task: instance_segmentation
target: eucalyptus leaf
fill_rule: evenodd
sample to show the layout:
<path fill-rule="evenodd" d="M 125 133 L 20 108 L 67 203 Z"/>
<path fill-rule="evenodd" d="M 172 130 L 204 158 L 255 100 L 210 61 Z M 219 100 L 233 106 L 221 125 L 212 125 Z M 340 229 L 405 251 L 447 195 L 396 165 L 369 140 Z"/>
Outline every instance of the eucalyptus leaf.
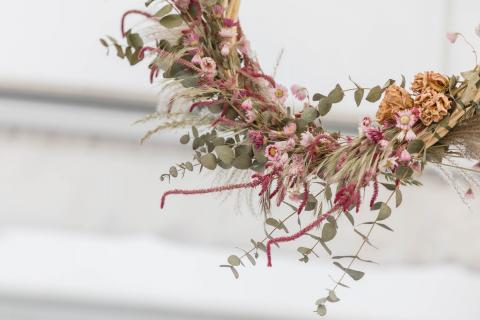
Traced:
<path fill-rule="evenodd" d="M 235 158 L 232 163 L 233 167 L 238 168 L 236 169 L 241 169 L 246 170 L 244 169 L 249 169 L 252 163 L 252 159 L 249 155 L 243 154 L 245 155 L 241 155 Z"/>
<path fill-rule="evenodd" d="M 241 261 L 239 257 L 235 255 L 230 255 L 232 256 L 229 256 L 227 260 L 230 265 L 233 266 L 239 266 L 241 265 Z"/>
<path fill-rule="evenodd" d="M 357 88 L 354 93 L 354 97 L 357 107 L 360 106 L 362 100 L 364 95 L 364 89 L 362 88 Z"/>
<path fill-rule="evenodd" d="M 401 191 L 398 189 L 397 189 L 395 194 L 396 200 L 396 207 L 398 208 L 401 204 L 403 200 L 403 197 Z"/>
<path fill-rule="evenodd" d="M 233 160 L 235 159 L 235 155 L 233 150 L 228 146 L 224 145 L 219 145 L 214 148 L 214 150 L 217 155 L 218 159 L 220 159 L 223 163 L 228 165 L 232 164 Z"/>
<path fill-rule="evenodd" d="M 217 160 L 214 154 L 210 153 L 209 153 L 200 157 L 199 162 L 206 168 L 210 170 L 214 170 L 216 168 L 217 164 Z"/>
<path fill-rule="evenodd" d="M 344 97 L 344 92 L 340 85 L 338 83 L 335 88 L 328 94 L 328 101 L 331 103 L 339 103 Z"/>
<path fill-rule="evenodd" d="M 186 135 L 181 136 L 180 141 L 181 144 L 187 144 L 190 140 L 190 135 L 188 134 L 184 134 Z"/>
<path fill-rule="evenodd" d="M 337 232 L 336 226 L 332 223 L 329 223 L 325 224 L 322 230 L 322 240 L 325 242 L 331 241 L 335 236 Z"/>
<path fill-rule="evenodd" d="M 391 209 L 386 203 L 382 203 L 377 219 L 379 221 L 381 221 L 387 219 L 391 214 Z"/>
<path fill-rule="evenodd" d="M 347 274 L 354 280 L 357 281 L 361 279 L 365 274 L 364 272 L 356 270 L 343 267 L 340 263 L 336 262 L 334 262 L 334 266 L 335 265 L 341 269 Z"/>
<path fill-rule="evenodd" d="M 164 16 L 172 11 L 173 7 L 171 4 L 167 4 L 154 14 L 155 17 L 159 18 Z"/>
<path fill-rule="evenodd" d="M 314 121 L 318 116 L 319 115 L 318 111 L 314 108 L 310 107 L 307 107 L 302 111 L 301 118 L 307 122 L 309 123 Z"/>
<path fill-rule="evenodd" d="M 169 174 L 174 177 L 177 177 L 178 176 L 178 172 L 176 167 L 174 166 L 172 166 L 169 170 Z"/>
<path fill-rule="evenodd" d="M 332 103 L 330 102 L 328 98 L 323 98 L 319 100 L 318 109 L 320 116 L 324 116 L 329 113 L 332 107 Z"/>
<path fill-rule="evenodd" d="M 418 139 L 415 139 L 409 143 L 407 147 L 407 151 L 412 154 L 416 154 L 422 151 L 425 146 L 425 144 L 422 140 Z"/>
<path fill-rule="evenodd" d="M 163 17 L 159 20 L 159 23 L 163 26 L 167 28 L 173 28 L 181 26 L 183 23 L 184 22 L 182 17 L 180 15 L 176 14 L 170 14 Z"/>
<path fill-rule="evenodd" d="M 372 103 L 377 101 L 381 98 L 383 91 L 381 87 L 377 85 L 371 89 L 370 90 L 366 98 L 367 101 L 372 102 Z"/>
<path fill-rule="evenodd" d="M 323 304 L 319 304 L 317 307 L 316 313 L 320 316 L 322 316 L 322 317 L 326 315 L 327 314 L 327 310 L 325 305 Z"/>

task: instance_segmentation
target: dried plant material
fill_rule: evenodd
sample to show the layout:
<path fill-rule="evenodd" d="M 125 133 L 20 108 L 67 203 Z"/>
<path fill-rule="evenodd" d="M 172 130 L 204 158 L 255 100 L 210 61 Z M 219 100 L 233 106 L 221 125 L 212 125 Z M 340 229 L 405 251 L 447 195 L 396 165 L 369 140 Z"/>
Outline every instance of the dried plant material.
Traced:
<path fill-rule="evenodd" d="M 439 73 L 431 71 L 428 71 L 423 73 L 416 73 L 415 77 L 411 87 L 412 91 L 418 94 L 422 93 L 426 90 L 430 89 L 436 92 L 442 92 L 447 88 L 449 83 L 448 78 L 444 76 Z"/>
<path fill-rule="evenodd" d="M 450 109 L 451 109 L 452 103 L 446 95 L 442 93 L 438 93 L 432 89 L 426 89 L 420 95 L 415 98 L 414 106 L 420 110 L 420 118 L 422 122 L 425 126 L 429 126 L 433 123 L 438 123 L 448 114 Z"/>
<path fill-rule="evenodd" d="M 380 107 L 377 113 L 377 120 L 379 123 L 383 123 L 386 121 L 393 120 L 398 112 L 407 109 L 412 109 L 414 102 L 412 98 L 408 92 L 403 88 L 395 85 L 391 85 L 386 89 L 384 97 L 380 105 Z"/>
<path fill-rule="evenodd" d="M 426 165 L 432 164 L 460 169 L 460 176 L 475 187 L 475 179 L 464 173 L 467 169 L 458 166 L 452 157 L 479 159 L 480 147 L 479 67 L 448 79 L 439 73 L 430 71 L 417 74 L 412 84 L 415 100 L 405 88 L 406 78 L 397 86 L 391 78 L 385 84 L 366 88 L 351 80 L 355 88 L 344 89 L 338 84 L 328 92 L 311 94 L 303 85 L 293 85 L 290 91 L 263 70 L 253 55 L 237 17 L 240 0 L 208 1 L 172 1 L 155 13 L 130 10 L 122 18 L 122 33 L 126 38 L 127 46 L 123 47 L 112 38 L 100 42 L 107 47 L 114 47 L 119 57 L 135 64 L 145 59 L 145 53 L 150 53 L 148 66 L 151 81 L 161 76 L 166 79 L 161 85 L 173 89 L 162 111 L 146 118 L 142 122 L 157 120 L 161 122 L 146 134 L 145 139 L 163 129 L 189 127 L 179 139 L 181 144 L 191 144 L 194 159 L 174 165 L 160 179 L 169 181 L 196 170 L 225 170 L 227 181 L 213 187 L 206 186 L 196 189 L 173 189 L 165 192 L 161 198 L 161 207 L 172 204 L 170 198 L 211 193 L 230 193 L 234 191 L 243 195 L 258 195 L 265 235 L 262 241 L 251 239 L 251 249 L 240 249 L 242 255 L 232 254 L 221 267 L 230 269 L 235 277 L 239 278 L 239 268 L 251 264 L 263 253 L 266 257 L 268 266 L 272 266 L 272 252 L 281 243 L 292 242 L 302 237 L 312 240 L 312 245 L 297 248 L 301 262 L 308 263 L 318 248 L 323 248 L 330 257 L 332 252 L 328 245 L 340 231 L 337 219 L 345 215 L 362 242 L 353 255 L 333 256 L 332 260 L 349 259 L 347 263 L 333 262 L 343 272 L 327 295 L 316 302 L 318 315 L 326 315 L 326 304 L 338 302 L 337 289 L 346 286 L 344 279 L 360 280 L 364 273 L 351 267 L 357 261 L 372 262 L 359 257 L 361 250 L 367 245 L 373 246 L 370 237 L 374 226 L 393 231 L 385 222 L 392 214 L 392 205 L 400 206 L 403 200 L 401 189 L 407 186 L 420 186 L 418 179 Z M 345 136 L 338 132 L 330 132 L 323 127 L 322 120 L 350 91 L 358 107 L 363 100 L 374 103 L 382 98 L 375 121 L 367 117 L 360 120 L 357 137 Z M 178 39 L 149 37 L 125 28 L 125 16 L 139 14 L 147 17 L 159 37 L 164 33 L 174 31 Z M 374 220 L 363 223 L 355 222 L 365 201 L 375 215 Z M 274 210 L 274 206 L 288 208 L 289 213 L 283 216 Z M 379 200 L 381 186 L 390 192 L 388 198 Z M 289 230 L 291 222 L 296 220 L 300 227 Z M 466 202 L 476 191 L 468 188 Z M 453 43 L 459 34 L 451 34 L 449 38 Z M 287 98 L 290 93 L 297 99 L 292 102 Z M 368 226 L 366 232 L 356 227 Z M 147 6 L 156 1 L 149 0 Z"/>

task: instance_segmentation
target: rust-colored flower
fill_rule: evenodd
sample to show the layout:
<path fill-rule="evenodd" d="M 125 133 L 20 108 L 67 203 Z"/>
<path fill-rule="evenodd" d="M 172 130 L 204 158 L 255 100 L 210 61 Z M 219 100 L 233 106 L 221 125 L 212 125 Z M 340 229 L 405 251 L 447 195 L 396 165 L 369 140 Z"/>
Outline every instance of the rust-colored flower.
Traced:
<path fill-rule="evenodd" d="M 420 94 L 415 100 L 414 106 L 420 110 L 420 119 L 424 125 L 429 126 L 432 122 L 437 123 L 441 121 L 448 113 L 451 108 L 452 104 L 449 98 L 445 94 L 436 92 L 432 89 L 427 89 L 424 93 Z"/>
<path fill-rule="evenodd" d="M 420 73 L 416 74 L 411 88 L 414 93 L 420 94 L 424 92 L 425 90 L 430 89 L 436 92 L 441 92 L 447 87 L 449 82 L 448 78 L 439 73 L 431 71 L 426 71 L 428 72 Z"/>
<path fill-rule="evenodd" d="M 382 123 L 389 120 L 393 120 L 396 113 L 402 110 L 409 109 L 413 107 L 414 103 L 413 99 L 407 91 L 403 88 L 399 86 L 393 85 L 385 90 L 385 95 L 381 103 L 378 111 L 376 117 L 378 122 Z"/>

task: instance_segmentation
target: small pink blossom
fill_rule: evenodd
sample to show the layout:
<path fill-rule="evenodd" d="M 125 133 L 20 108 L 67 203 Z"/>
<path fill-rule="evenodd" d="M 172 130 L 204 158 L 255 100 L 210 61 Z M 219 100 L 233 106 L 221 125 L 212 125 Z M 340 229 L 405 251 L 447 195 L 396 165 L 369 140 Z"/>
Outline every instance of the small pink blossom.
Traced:
<path fill-rule="evenodd" d="M 248 111 L 252 110 L 253 106 L 251 99 L 247 99 L 242 102 L 241 107 L 244 111 Z"/>
<path fill-rule="evenodd" d="M 283 133 L 288 136 L 291 136 L 295 134 L 297 129 L 297 127 L 295 123 L 293 122 L 289 122 L 283 129 Z"/>
<path fill-rule="evenodd" d="M 294 96 L 300 101 L 302 101 L 307 97 L 308 93 L 307 89 L 304 87 L 295 84 L 291 86 L 291 91 Z"/>
<path fill-rule="evenodd" d="M 305 166 L 303 157 L 301 155 L 295 154 L 292 158 L 292 164 L 289 169 L 288 171 L 288 175 L 292 177 L 294 177 L 303 176 L 305 172 Z"/>
<path fill-rule="evenodd" d="M 405 110 L 398 112 L 396 115 L 396 127 L 402 130 L 403 131 L 399 134 L 398 139 L 401 141 L 405 140 L 410 141 L 416 138 L 416 135 L 412 128 L 417 121 L 418 119 L 416 115 L 410 110 Z"/>
<path fill-rule="evenodd" d="M 277 85 L 274 89 L 273 87 L 271 91 L 272 99 L 275 101 L 282 104 L 285 103 L 286 100 L 288 96 L 288 92 L 287 88 L 281 85 Z"/>
<path fill-rule="evenodd" d="M 276 161 L 280 160 L 281 156 L 280 150 L 279 150 L 278 146 L 274 145 L 268 145 L 265 151 L 265 155 L 269 161 Z"/>
<path fill-rule="evenodd" d="M 215 75 L 216 73 L 216 63 L 212 58 L 208 57 L 205 57 L 201 59 L 201 61 L 200 66 L 203 72 L 209 75 Z"/>
<path fill-rule="evenodd" d="M 420 161 L 414 161 L 411 166 L 411 167 L 417 175 L 421 174 L 422 172 L 422 165 Z"/>
<path fill-rule="evenodd" d="M 381 140 L 380 140 L 378 144 L 379 144 L 379 145 L 382 149 L 386 149 L 388 147 L 389 143 L 390 142 L 384 139 L 383 139 Z"/>
<path fill-rule="evenodd" d="M 253 110 L 250 110 L 246 111 L 247 124 L 248 123 L 253 123 L 255 121 L 256 117 L 256 116 Z"/>
<path fill-rule="evenodd" d="M 222 28 L 219 32 L 220 37 L 225 38 L 223 39 L 228 39 L 236 37 L 237 33 L 235 29 L 233 28 Z"/>
<path fill-rule="evenodd" d="M 188 10 L 190 4 L 190 0 L 174 0 L 174 3 L 176 7 L 182 11 L 184 11 Z"/>
<path fill-rule="evenodd" d="M 230 44 L 226 42 L 224 42 L 220 44 L 220 51 L 222 56 L 228 56 L 230 52 Z"/>
<path fill-rule="evenodd" d="M 246 55 L 250 53 L 250 44 L 249 40 L 244 37 L 243 37 L 238 41 L 237 46 L 238 49 L 242 54 Z"/>
<path fill-rule="evenodd" d="M 200 36 L 197 34 L 193 31 L 189 29 L 187 29 L 183 31 L 184 35 L 183 40 L 183 44 L 186 46 L 197 46 L 199 43 Z"/>
<path fill-rule="evenodd" d="M 398 161 L 397 163 L 398 158 L 396 157 L 390 157 L 386 159 L 380 164 L 380 168 L 383 170 L 387 170 L 394 171 L 398 166 Z"/>
<path fill-rule="evenodd" d="M 371 126 L 372 125 L 372 121 L 370 117 L 364 117 L 362 120 L 361 125 L 362 127 L 366 127 L 367 128 Z"/>
<path fill-rule="evenodd" d="M 314 140 L 314 136 L 309 132 L 305 132 L 301 134 L 301 139 L 300 144 L 305 148 L 310 146 Z"/>
<path fill-rule="evenodd" d="M 457 32 L 447 32 L 446 35 L 447 38 L 450 43 L 454 44 L 457 40 L 457 39 L 460 34 Z"/>
<path fill-rule="evenodd" d="M 196 54 L 195 54 L 192 58 L 191 62 L 197 65 L 201 65 L 202 61 L 202 58 L 200 54 L 198 53 Z"/>
<path fill-rule="evenodd" d="M 276 144 L 280 150 L 281 151 L 285 153 L 289 152 L 293 150 L 296 144 L 296 142 L 294 138 L 291 138 L 285 141 L 277 142 Z"/>
<path fill-rule="evenodd" d="M 255 130 L 249 130 L 248 132 L 248 136 L 249 140 L 253 143 L 254 147 L 258 150 L 262 148 L 264 144 L 264 137 L 262 133 L 262 132 Z"/>
<path fill-rule="evenodd" d="M 410 153 L 405 149 L 400 153 L 399 159 L 400 161 L 407 162 L 411 161 L 412 158 Z"/>
<path fill-rule="evenodd" d="M 220 18 L 222 17 L 224 12 L 224 8 L 221 5 L 217 4 L 212 7 L 212 12 L 215 17 Z"/>
<path fill-rule="evenodd" d="M 230 28 L 235 27 L 237 23 L 232 19 L 228 18 L 224 18 L 223 21 L 224 26 Z"/>
<path fill-rule="evenodd" d="M 365 132 L 364 132 L 367 139 L 376 144 L 378 144 L 384 138 L 383 134 L 381 130 L 377 128 L 369 127 L 371 128 L 365 128 Z"/>
<path fill-rule="evenodd" d="M 476 197 L 474 197 L 474 193 L 472 189 L 473 188 L 469 188 L 465 194 L 465 198 L 468 200 L 472 200 Z"/>
<path fill-rule="evenodd" d="M 478 24 L 475 29 L 475 32 L 478 37 L 480 37 L 480 24 Z"/>

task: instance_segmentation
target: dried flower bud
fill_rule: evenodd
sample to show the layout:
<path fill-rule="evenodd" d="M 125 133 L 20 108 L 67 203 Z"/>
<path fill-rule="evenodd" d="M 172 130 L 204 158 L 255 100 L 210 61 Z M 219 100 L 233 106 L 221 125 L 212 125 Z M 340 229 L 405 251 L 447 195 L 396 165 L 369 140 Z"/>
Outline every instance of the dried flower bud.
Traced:
<path fill-rule="evenodd" d="M 450 43 L 454 44 L 456 41 L 459 35 L 459 33 L 457 32 L 447 32 L 446 35 L 447 38 Z"/>
<path fill-rule="evenodd" d="M 444 76 L 439 73 L 431 71 L 428 71 L 423 73 L 419 73 L 416 75 L 411 87 L 412 91 L 419 94 L 423 93 L 427 89 L 431 89 L 437 92 L 441 92 L 447 87 L 449 82 L 447 77 Z"/>
<path fill-rule="evenodd" d="M 415 107 L 419 108 L 420 112 L 420 119 L 424 125 L 429 126 L 433 122 L 437 123 L 443 119 L 448 113 L 451 108 L 451 102 L 445 94 L 436 92 L 430 89 L 419 95 L 415 100 Z"/>
<path fill-rule="evenodd" d="M 409 109 L 413 107 L 413 100 L 409 93 L 403 88 L 395 85 L 391 85 L 385 92 L 385 95 L 381 103 L 378 111 L 376 116 L 379 123 L 394 119 L 396 113 L 402 110 Z"/>

